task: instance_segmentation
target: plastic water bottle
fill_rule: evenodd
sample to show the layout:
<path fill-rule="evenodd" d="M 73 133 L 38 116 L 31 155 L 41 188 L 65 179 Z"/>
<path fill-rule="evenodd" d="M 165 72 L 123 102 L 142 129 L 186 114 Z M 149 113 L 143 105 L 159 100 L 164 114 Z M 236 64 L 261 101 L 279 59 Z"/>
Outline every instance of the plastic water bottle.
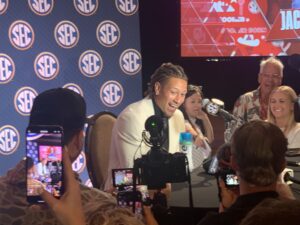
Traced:
<path fill-rule="evenodd" d="M 191 172 L 193 168 L 192 152 L 193 148 L 193 138 L 191 133 L 187 132 L 181 132 L 180 135 L 180 148 L 181 152 L 185 153 L 187 157 L 189 164 L 189 168 Z"/>

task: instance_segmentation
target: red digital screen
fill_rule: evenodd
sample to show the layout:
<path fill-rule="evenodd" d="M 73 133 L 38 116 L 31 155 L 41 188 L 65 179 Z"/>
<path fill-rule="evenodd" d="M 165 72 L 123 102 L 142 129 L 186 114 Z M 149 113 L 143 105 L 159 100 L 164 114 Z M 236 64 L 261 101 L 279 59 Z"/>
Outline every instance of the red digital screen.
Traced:
<path fill-rule="evenodd" d="M 246 56 L 280 56 L 289 55 L 300 52 L 300 0 L 181 0 L 181 57 L 223 57 Z"/>
<path fill-rule="evenodd" d="M 62 161 L 62 147 L 60 146 L 54 146 L 44 145 L 40 145 L 39 148 L 39 160 L 46 159 L 49 161 Z"/>

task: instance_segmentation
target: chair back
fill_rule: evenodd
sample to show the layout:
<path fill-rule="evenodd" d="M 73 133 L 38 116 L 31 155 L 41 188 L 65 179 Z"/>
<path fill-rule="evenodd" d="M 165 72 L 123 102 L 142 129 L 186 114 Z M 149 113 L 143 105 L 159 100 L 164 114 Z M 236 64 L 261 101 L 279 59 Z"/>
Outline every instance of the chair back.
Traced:
<path fill-rule="evenodd" d="M 100 112 L 94 115 L 90 118 L 90 122 L 86 130 L 85 145 L 85 150 L 87 161 L 87 167 L 90 179 L 94 187 L 99 189 L 104 190 L 104 186 L 107 176 L 108 172 L 108 168 L 109 154 L 112 132 L 113 127 L 116 120 L 116 116 L 113 113 L 104 111 L 105 112 Z"/>
<path fill-rule="evenodd" d="M 300 122 L 300 96 L 298 96 L 294 104 L 294 117 L 296 122 Z"/>

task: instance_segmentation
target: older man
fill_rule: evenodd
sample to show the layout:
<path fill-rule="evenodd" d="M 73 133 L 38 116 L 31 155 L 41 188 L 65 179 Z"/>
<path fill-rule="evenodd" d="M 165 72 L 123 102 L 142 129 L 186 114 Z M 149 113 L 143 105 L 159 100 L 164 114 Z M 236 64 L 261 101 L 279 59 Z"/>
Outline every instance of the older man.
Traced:
<path fill-rule="evenodd" d="M 249 211 L 266 198 L 282 199 L 287 198 L 294 198 L 292 193 L 288 186 L 282 183 L 278 183 L 279 177 L 286 165 L 285 154 L 287 150 L 287 141 L 281 130 L 276 126 L 270 123 L 259 120 L 255 120 L 245 124 L 238 128 L 233 137 L 231 147 L 231 166 L 236 172 L 240 183 L 239 188 L 239 196 L 237 196 L 233 190 L 225 186 L 224 182 L 220 179 L 220 192 L 221 200 L 220 209 L 221 213 L 210 214 L 203 218 L 198 225 L 237 225 L 246 216 Z"/>

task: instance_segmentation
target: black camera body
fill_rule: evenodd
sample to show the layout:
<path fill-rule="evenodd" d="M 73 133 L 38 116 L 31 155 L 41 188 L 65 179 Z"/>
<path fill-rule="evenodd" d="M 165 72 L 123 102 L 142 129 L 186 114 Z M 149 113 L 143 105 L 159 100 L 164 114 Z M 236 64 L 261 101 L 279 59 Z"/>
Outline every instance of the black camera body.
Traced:
<path fill-rule="evenodd" d="M 184 153 L 176 153 L 172 154 L 162 149 L 162 144 L 165 140 L 163 131 L 164 123 L 163 119 L 160 116 L 154 115 L 148 118 L 145 123 L 145 130 L 150 134 L 150 138 L 143 132 L 143 139 L 147 145 L 152 147 L 146 155 L 142 155 L 142 157 L 135 160 L 134 163 L 134 173 L 137 180 L 140 184 L 148 185 L 148 189 L 161 189 L 166 187 L 166 183 L 183 182 L 188 180 L 189 176 L 188 165 L 188 161 Z"/>
<path fill-rule="evenodd" d="M 183 182 L 188 180 L 188 174 L 187 159 L 184 153 L 177 153 L 171 154 L 159 149 L 151 149 L 149 153 L 134 161 L 134 169 L 138 182 L 141 184 L 147 185 L 149 189 L 161 189 L 166 187 L 166 183 Z"/>

